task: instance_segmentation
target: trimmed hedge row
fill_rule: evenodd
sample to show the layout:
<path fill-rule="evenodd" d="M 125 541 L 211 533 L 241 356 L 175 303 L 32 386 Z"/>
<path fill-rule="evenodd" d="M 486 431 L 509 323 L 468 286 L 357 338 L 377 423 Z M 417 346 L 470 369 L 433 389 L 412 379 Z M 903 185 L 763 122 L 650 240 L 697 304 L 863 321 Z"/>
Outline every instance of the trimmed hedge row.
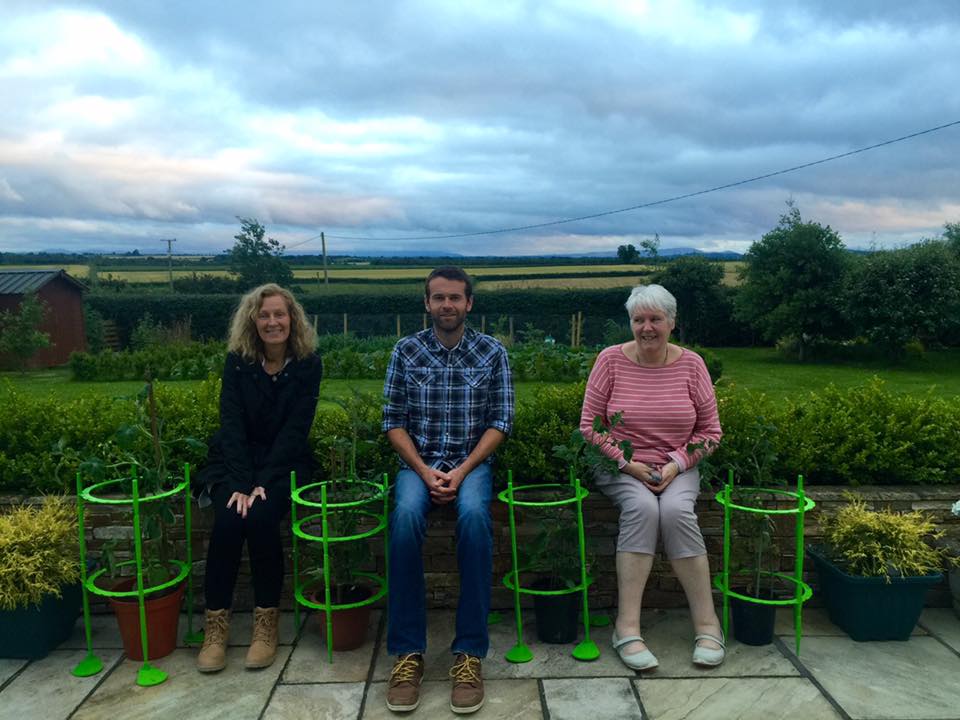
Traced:
<path fill-rule="evenodd" d="M 229 319 L 239 300 L 238 295 L 206 294 L 185 294 L 167 295 L 122 293 L 90 293 L 85 300 L 88 306 L 116 323 L 122 339 L 126 342 L 137 323 L 147 312 L 155 320 L 167 326 L 190 319 L 193 333 L 200 339 L 221 339 L 225 336 Z M 601 328 L 605 318 L 625 318 L 624 304 L 627 294 L 621 289 L 569 290 L 537 289 L 533 290 L 501 290 L 476 296 L 472 312 L 475 323 L 482 314 L 492 321 L 497 315 L 513 315 L 519 318 L 515 323 L 517 331 L 523 327 L 522 323 L 549 316 L 557 318 L 558 329 L 568 329 L 570 315 L 579 311 L 596 322 L 585 322 L 585 329 Z M 413 320 L 422 316 L 422 296 L 419 292 L 399 291 L 386 294 L 349 293 L 317 295 L 304 294 L 299 297 L 309 315 L 319 315 L 324 323 L 328 318 L 335 321 L 345 312 L 352 316 L 370 316 L 382 319 L 386 327 L 374 330 L 374 334 L 390 334 L 394 329 L 395 315 L 398 311 Z M 384 308 L 391 308 L 393 313 L 384 313 Z"/>
<path fill-rule="evenodd" d="M 704 471 L 721 470 L 730 465 L 746 467 L 759 444 L 768 439 L 774 475 L 793 482 L 798 472 L 814 484 L 925 484 L 954 482 L 960 463 L 960 400 L 893 394 L 878 379 L 851 389 L 828 389 L 786 401 L 776 401 L 731 387 L 718 388 L 719 411 L 726 436 Z M 135 418 L 135 401 L 95 397 L 62 402 L 52 397 L 38 400 L 22 396 L 8 384 L 0 388 L 0 491 L 36 493 L 70 490 L 79 461 L 89 456 L 110 457 L 115 430 Z M 579 422 L 583 383 L 543 388 L 533 398 L 517 403 L 514 433 L 499 452 L 498 473 L 502 481 L 507 467 L 523 482 L 556 481 L 565 477 L 565 468 L 553 456 L 553 446 L 565 442 Z M 358 449 L 358 467 L 362 473 L 394 472 L 397 460 L 384 436 L 375 430 L 379 423 L 379 400 L 371 395 L 359 403 L 352 418 L 340 407 L 320 406 L 310 439 L 324 474 L 342 462 L 337 452 L 354 427 L 364 427 Z M 190 390 L 158 384 L 157 397 L 167 438 L 191 436 L 205 441 L 217 427 L 219 380 L 211 379 Z M 179 461 L 203 462 L 203 452 L 188 451 Z"/>

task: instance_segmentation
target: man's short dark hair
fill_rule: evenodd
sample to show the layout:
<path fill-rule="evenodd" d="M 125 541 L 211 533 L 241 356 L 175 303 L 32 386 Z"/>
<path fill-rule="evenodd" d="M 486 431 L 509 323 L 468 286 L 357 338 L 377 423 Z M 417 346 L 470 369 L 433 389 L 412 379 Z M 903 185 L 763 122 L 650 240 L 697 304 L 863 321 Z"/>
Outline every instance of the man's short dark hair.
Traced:
<path fill-rule="evenodd" d="M 454 266 L 442 266 L 433 270 L 428 276 L 425 283 L 425 297 L 429 298 L 430 292 L 430 281 L 438 276 L 448 280 L 457 281 L 462 281 L 465 285 L 465 297 L 469 300 L 472 296 L 472 281 L 468 274 L 461 268 Z"/>

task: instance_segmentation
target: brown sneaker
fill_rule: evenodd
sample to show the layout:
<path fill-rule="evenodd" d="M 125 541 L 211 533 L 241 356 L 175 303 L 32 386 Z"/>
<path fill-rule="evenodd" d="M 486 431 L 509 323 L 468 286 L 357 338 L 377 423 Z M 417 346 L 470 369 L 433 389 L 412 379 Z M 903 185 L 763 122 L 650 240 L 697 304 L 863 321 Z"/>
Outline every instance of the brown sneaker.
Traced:
<path fill-rule="evenodd" d="M 484 702 L 484 691 L 481 670 L 481 658 L 465 654 L 458 654 L 454 664 L 449 673 L 453 681 L 450 707 L 453 712 L 459 714 L 467 714 L 475 712 L 481 708 Z"/>
<path fill-rule="evenodd" d="M 212 610 L 207 609 L 205 615 L 204 640 L 196 661 L 197 669 L 201 672 L 215 672 L 223 669 L 226 664 L 226 649 L 229 633 L 230 609 Z"/>
<path fill-rule="evenodd" d="M 255 607 L 254 611 L 252 640 L 246 656 L 245 667 L 249 669 L 265 668 L 273 663 L 276 655 L 278 640 L 278 629 L 279 611 L 278 607 L 268 608 Z"/>
<path fill-rule="evenodd" d="M 417 708 L 419 704 L 419 693 L 424 671 L 424 661 L 422 655 L 418 653 L 409 653 L 398 657 L 391 672 L 387 690 L 386 704 L 389 710 L 397 712 L 411 711 Z"/>

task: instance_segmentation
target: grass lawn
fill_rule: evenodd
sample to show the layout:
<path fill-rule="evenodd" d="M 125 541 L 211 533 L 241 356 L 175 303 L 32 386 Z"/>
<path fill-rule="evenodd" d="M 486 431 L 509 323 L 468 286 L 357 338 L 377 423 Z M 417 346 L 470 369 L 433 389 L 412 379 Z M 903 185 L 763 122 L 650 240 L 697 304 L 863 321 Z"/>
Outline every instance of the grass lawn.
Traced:
<path fill-rule="evenodd" d="M 945 397 L 960 396 L 960 349 L 927 352 L 924 357 L 908 361 L 900 365 L 891 365 L 880 360 L 872 361 L 833 363 L 800 363 L 783 359 L 773 348 L 719 348 L 712 350 L 723 360 L 723 374 L 721 383 L 765 393 L 773 397 L 784 397 L 821 389 L 830 384 L 843 388 L 862 384 L 874 376 L 881 378 L 890 391 L 914 394 L 924 393 L 930 390 Z"/>
<path fill-rule="evenodd" d="M 930 352 L 923 357 L 892 366 L 881 361 L 833 363 L 799 363 L 785 360 L 771 348 L 722 348 L 713 350 L 723 361 L 723 377 L 720 383 L 765 393 L 776 398 L 820 390 L 832 383 L 840 388 L 862 384 L 875 375 L 881 378 L 891 391 L 915 394 L 930 391 L 946 397 L 960 397 L 960 349 Z M 19 392 L 38 397 L 54 394 L 58 399 L 67 400 L 91 394 L 104 394 L 117 397 L 131 397 L 141 389 L 143 383 L 136 381 L 112 382 L 72 382 L 67 368 L 29 372 L 25 376 L 15 372 L 0 373 L 0 387 L 8 381 Z M 359 380 L 325 379 L 321 386 L 321 402 L 331 402 L 332 398 L 348 396 L 352 388 L 365 392 L 381 394 L 382 380 Z M 527 398 L 544 386 L 554 383 L 518 382 L 516 388 L 518 398 Z M 177 386 L 194 386 L 199 381 L 168 381 Z"/>

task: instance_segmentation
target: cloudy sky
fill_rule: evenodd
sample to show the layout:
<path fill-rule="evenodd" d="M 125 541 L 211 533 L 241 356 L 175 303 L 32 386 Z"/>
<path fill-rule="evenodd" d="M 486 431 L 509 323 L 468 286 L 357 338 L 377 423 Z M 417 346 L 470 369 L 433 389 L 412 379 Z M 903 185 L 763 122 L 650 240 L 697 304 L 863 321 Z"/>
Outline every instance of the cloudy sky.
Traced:
<path fill-rule="evenodd" d="M 960 125 L 795 173 L 654 207 L 538 229 L 447 239 L 437 237 L 531 225 L 658 201 L 786 168 L 960 120 L 960 6 L 952 1 L 644 0 L 292 2 L 213 2 L 138 0 L 53 2 L 0 0 L 0 251 L 53 249 L 166 252 L 164 238 L 175 237 L 177 252 L 218 252 L 232 245 L 238 216 L 257 216 L 291 253 L 319 251 L 319 231 L 326 231 L 330 252 L 445 250 L 468 255 L 606 251 L 659 234 L 663 245 L 742 250 L 776 224 L 788 198 L 795 199 L 804 217 L 832 225 L 850 246 L 896 246 L 941 233 L 943 223 L 960 221 Z"/>

